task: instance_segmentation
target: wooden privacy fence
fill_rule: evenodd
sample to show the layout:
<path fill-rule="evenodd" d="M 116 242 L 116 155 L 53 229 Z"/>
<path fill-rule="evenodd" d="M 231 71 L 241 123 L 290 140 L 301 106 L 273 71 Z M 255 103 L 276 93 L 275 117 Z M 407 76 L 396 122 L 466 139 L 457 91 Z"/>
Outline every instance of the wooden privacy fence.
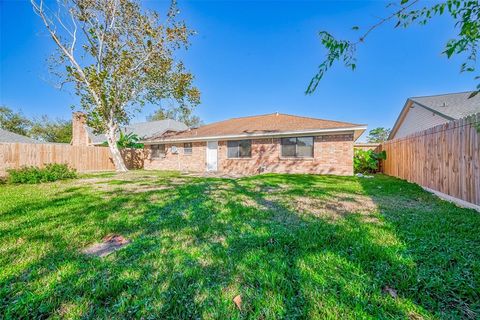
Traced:
<path fill-rule="evenodd" d="M 48 144 L 0 143 L 0 175 L 5 175 L 7 169 L 11 169 L 20 168 L 26 166 L 35 166 L 42 167 L 46 164 L 51 163 L 65 163 L 80 172 L 116 170 L 108 147 L 78 146 L 74 146 L 66 144 Z M 143 168 L 143 149 L 123 149 L 121 152 L 127 166 L 131 169 Z"/>
<path fill-rule="evenodd" d="M 476 130 L 480 125 L 480 112 L 469 117 L 457 120 L 422 131 L 406 137 L 387 141 L 381 145 L 381 150 L 386 150 L 387 158 L 382 164 L 382 170 L 385 174 L 398 177 L 462 200 L 475 204 L 480 206 L 480 133 Z"/>

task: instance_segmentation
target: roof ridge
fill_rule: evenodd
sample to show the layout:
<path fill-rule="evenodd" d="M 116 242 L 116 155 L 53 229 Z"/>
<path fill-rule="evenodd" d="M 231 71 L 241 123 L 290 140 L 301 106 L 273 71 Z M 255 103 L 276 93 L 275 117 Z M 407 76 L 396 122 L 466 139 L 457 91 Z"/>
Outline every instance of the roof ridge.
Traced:
<path fill-rule="evenodd" d="M 439 94 L 429 95 L 421 96 L 409 97 L 408 99 L 425 98 L 433 97 L 446 96 L 460 94 L 469 93 L 474 92 L 474 90 L 470 90 L 468 91 L 457 92 L 449 93 Z"/>
<path fill-rule="evenodd" d="M 264 114 L 254 115 L 237 117 L 233 117 L 225 120 L 219 121 L 217 122 L 220 122 L 236 119 L 250 118 L 255 117 L 260 117 L 264 116 L 273 115 L 277 114 L 279 112 L 275 112 L 271 113 L 268 113 Z"/>
<path fill-rule="evenodd" d="M 360 125 L 364 125 L 362 124 L 357 124 L 349 122 L 342 121 L 336 120 L 327 119 L 321 118 L 309 117 L 307 116 L 295 115 L 283 113 L 279 113 L 279 114 L 296 117 L 302 118 L 315 120 L 319 120 L 333 122 L 339 122 L 349 124 Z"/>
<path fill-rule="evenodd" d="M 343 123 L 351 125 L 365 125 L 363 124 L 359 124 L 348 122 L 336 120 L 331 120 L 322 118 L 318 118 L 305 116 L 294 115 L 285 113 L 275 112 L 271 113 L 256 115 L 238 117 L 234 117 L 219 121 L 208 123 L 210 124 L 203 125 L 206 126 L 211 125 L 238 119 L 242 119 L 259 117 L 263 117 L 273 115 L 281 115 L 300 118 L 308 119 L 313 120 L 318 120 L 332 122 L 336 122 Z"/>
<path fill-rule="evenodd" d="M 147 121 L 132 123 L 126 126 L 128 126 L 142 124 L 157 122 L 164 121 L 168 121 L 173 119 L 160 119 L 162 120 L 157 120 Z"/>

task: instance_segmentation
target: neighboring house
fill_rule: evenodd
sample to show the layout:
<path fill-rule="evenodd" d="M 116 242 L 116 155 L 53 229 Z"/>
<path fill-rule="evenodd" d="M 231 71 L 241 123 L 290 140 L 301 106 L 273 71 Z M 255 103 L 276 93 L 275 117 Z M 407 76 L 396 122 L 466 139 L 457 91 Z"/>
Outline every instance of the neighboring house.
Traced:
<path fill-rule="evenodd" d="M 199 172 L 209 171 L 236 174 L 255 174 L 265 172 L 353 175 L 353 143 L 365 130 L 367 126 L 343 122 L 333 121 L 275 113 L 271 114 L 231 119 L 179 132 L 155 135 L 145 140 L 147 158 L 144 163 L 144 169 L 181 170 Z"/>
<path fill-rule="evenodd" d="M 420 131 L 454 120 L 466 117 L 472 114 L 480 112 L 480 94 L 470 98 L 469 97 L 472 92 L 457 93 L 419 97 L 412 97 L 407 100 L 401 112 L 392 129 L 388 139 L 401 138 L 416 132 Z"/>
<path fill-rule="evenodd" d="M 160 135 L 166 132 L 175 132 L 189 129 L 185 124 L 177 121 L 168 119 L 169 120 L 163 120 L 139 123 L 134 124 L 120 128 L 125 134 L 134 133 L 141 139 L 154 135 Z M 72 125 L 73 129 L 72 136 L 72 145 L 83 145 L 92 146 L 101 145 L 107 141 L 105 134 L 94 134 L 94 130 L 86 125 L 86 119 L 85 114 L 78 112 L 73 113 Z"/>
<path fill-rule="evenodd" d="M 21 135 L 5 130 L 0 128 L 0 143 L 27 143 L 32 144 L 43 143 L 43 142 Z"/>

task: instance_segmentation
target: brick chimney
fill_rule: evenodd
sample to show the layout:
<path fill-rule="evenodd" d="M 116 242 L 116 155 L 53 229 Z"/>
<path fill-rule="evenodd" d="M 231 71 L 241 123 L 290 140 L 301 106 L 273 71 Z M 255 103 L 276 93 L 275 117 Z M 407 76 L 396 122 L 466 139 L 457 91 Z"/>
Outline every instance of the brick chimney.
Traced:
<path fill-rule="evenodd" d="M 72 117 L 72 142 L 71 144 L 75 146 L 86 146 L 90 145 L 88 134 L 86 128 L 86 116 L 84 113 L 80 112 L 73 112 Z"/>

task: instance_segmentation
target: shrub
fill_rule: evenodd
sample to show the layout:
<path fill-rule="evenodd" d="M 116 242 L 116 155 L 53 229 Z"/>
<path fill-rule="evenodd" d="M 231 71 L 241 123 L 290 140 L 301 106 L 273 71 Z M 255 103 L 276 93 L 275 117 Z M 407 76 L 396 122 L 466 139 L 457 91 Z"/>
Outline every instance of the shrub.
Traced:
<path fill-rule="evenodd" d="M 24 167 L 20 169 L 13 169 L 7 170 L 9 174 L 8 177 L 8 183 L 16 183 L 33 184 L 37 183 L 76 178 L 77 176 L 75 169 L 69 168 L 67 164 L 63 164 L 51 163 L 53 164 L 48 164 L 43 168 L 39 168 L 34 166 L 28 167 Z"/>
<path fill-rule="evenodd" d="M 354 169 L 355 173 L 374 173 L 378 171 L 379 167 L 379 160 L 386 160 L 386 152 L 384 151 L 377 153 L 372 150 L 367 150 L 355 149 L 354 154 Z"/>
<path fill-rule="evenodd" d="M 144 144 L 139 142 L 141 140 L 140 139 L 138 135 L 134 133 L 125 134 L 124 132 L 120 131 L 119 137 L 117 143 L 118 148 L 122 149 L 125 148 L 142 149 L 144 148 Z M 108 142 L 105 141 L 102 145 L 103 146 L 108 146 Z"/>

